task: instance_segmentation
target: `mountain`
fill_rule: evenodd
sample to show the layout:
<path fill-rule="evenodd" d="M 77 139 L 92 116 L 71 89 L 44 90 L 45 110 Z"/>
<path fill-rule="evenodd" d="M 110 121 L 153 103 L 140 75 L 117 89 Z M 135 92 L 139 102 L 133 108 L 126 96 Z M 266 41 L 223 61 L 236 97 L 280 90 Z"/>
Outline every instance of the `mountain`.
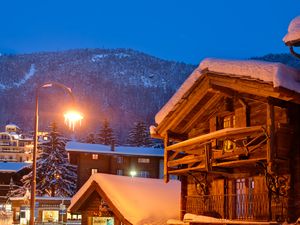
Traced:
<path fill-rule="evenodd" d="M 76 133 L 86 137 L 90 132 L 98 133 L 104 119 L 108 120 L 115 131 L 121 143 L 126 140 L 128 131 L 134 123 L 140 120 L 144 121 L 149 125 L 154 123 L 154 116 L 183 82 L 196 66 L 178 62 L 164 60 L 130 49 L 79 49 L 60 52 L 47 52 L 17 55 L 9 55 L 1 54 L 0 59 L 0 92 L 1 96 L 0 113 L 0 125 L 5 125 L 8 121 L 16 123 L 23 129 L 29 131 L 33 128 L 35 96 L 35 91 L 38 86 L 49 81 L 59 82 L 71 88 L 76 98 L 76 104 L 83 112 L 85 118 L 81 126 L 77 129 Z M 71 100 L 68 94 L 57 88 L 41 88 L 39 92 L 39 124 L 40 130 L 46 129 L 51 120 L 61 122 L 62 113 Z"/>
<path fill-rule="evenodd" d="M 196 66 L 178 62 L 164 60 L 130 49 L 79 49 L 60 52 L 47 52 L 17 55 L 13 54 L 9 55 L 0 54 L 0 92 L 1 96 L 0 113 L 0 124 L 2 128 L 9 121 L 17 124 L 26 131 L 31 131 L 33 127 L 35 96 L 36 87 L 48 81 L 55 81 L 63 84 L 71 88 L 76 98 L 76 104 L 84 114 L 84 119 L 81 127 L 76 128 L 76 135 L 86 137 L 90 132 L 98 133 L 104 119 L 108 119 L 122 145 L 128 137 L 128 132 L 136 121 L 144 121 L 149 125 L 154 123 L 154 117 L 161 107 L 165 104 Z M 44 130 L 54 120 L 63 125 L 63 113 L 71 101 L 67 93 L 55 88 L 43 89 L 39 90 L 39 124 L 40 130 Z M 283 63 L 300 69 L 300 61 L 289 54 L 270 54 L 262 57 L 253 57 L 252 59 Z M 67 133 L 67 128 L 62 130 Z"/>
<path fill-rule="evenodd" d="M 300 69 L 300 61 L 299 59 L 295 57 L 290 54 L 267 54 L 267 55 L 259 57 L 252 57 L 251 59 L 257 60 L 261 60 L 271 62 L 279 62 L 290 66 L 296 68 Z"/>

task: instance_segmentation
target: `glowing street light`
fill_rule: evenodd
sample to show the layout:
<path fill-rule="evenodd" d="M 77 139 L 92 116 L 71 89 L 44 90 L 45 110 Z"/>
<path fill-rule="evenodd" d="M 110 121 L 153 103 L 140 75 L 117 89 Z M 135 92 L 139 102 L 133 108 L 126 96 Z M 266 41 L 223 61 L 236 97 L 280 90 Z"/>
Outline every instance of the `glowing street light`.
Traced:
<path fill-rule="evenodd" d="M 131 177 L 135 177 L 137 174 L 138 173 L 134 170 L 132 170 L 131 172 L 130 170 L 130 175 Z"/>
<path fill-rule="evenodd" d="M 79 122 L 81 126 L 81 122 L 83 118 L 83 116 L 79 113 L 75 111 L 69 111 L 64 114 L 65 122 L 69 127 L 71 129 L 74 131 L 76 123 Z"/>
<path fill-rule="evenodd" d="M 55 86 L 61 88 L 67 92 L 71 97 L 74 105 L 75 102 L 74 97 L 72 92 L 71 89 L 62 84 L 55 82 L 49 82 L 37 87 L 36 91 L 35 108 L 35 114 L 34 135 L 34 144 L 33 151 L 32 174 L 30 204 L 30 225 L 34 225 L 34 216 L 36 188 L 36 158 L 38 139 L 38 101 L 39 93 L 40 89 L 45 88 L 47 88 Z M 65 119 L 65 121 L 69 126 L 71 128 L 74 130 L 76 122 L 80 121 L 80 125 L 81 125 L 81 121 L 84 117 L 79 113 L 74 112 L 76 111 L 70 111 L 64 115 Z"/>

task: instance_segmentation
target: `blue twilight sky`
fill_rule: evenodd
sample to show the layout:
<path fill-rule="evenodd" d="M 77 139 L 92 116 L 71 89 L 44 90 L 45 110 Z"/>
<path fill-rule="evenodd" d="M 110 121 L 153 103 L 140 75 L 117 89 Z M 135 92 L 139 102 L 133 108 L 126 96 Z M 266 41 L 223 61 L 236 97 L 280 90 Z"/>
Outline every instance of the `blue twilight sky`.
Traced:
<path fill-rule="evenodd" d="M 300 0 L 294 0 L 161 0 L 55 0 L 1 0 L 0 9 L 0 52 L 11 53 L 25 53 L 41 51 L 53 51 L 78 48 L 132 48 L 161 58 L 197 64 L 205 57 L 238 58 L 248 58 L 252 56 L 259 56 L 270 53 L 283 53 L 288 51 L 282 40 L 287 30 L 290 20 L 300 14 Z"/>

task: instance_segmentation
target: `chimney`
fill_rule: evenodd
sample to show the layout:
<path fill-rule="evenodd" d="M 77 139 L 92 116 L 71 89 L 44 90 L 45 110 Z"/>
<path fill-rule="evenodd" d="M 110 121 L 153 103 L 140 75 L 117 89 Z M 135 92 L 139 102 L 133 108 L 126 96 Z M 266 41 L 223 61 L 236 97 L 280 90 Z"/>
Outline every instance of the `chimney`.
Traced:
<path fill-rule="evenodd" d="M 111 151 L 115 151 L 115 142 L 113 140 L 111 143 Z"/>

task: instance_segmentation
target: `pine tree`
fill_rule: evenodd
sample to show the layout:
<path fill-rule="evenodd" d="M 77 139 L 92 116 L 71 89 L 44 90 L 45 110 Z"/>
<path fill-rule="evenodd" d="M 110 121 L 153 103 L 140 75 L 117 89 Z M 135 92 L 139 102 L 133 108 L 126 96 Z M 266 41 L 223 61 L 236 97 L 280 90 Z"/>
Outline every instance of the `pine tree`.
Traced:
<path fill-rule="evenodd" d="M 95 144 L 96 142 L 95 134 L 94 133 L 90 133 L 86 138 L 84 141 L 87 143 Z"/>
<path fill-rule="evenodd" d="M 37 195 L 44 196 L 49 196 L 53 197 L 58 196 L 64 197 L 71 196 L 75 193 L 77 176 L 76 171 L 76 167 L 68 162 L 68 158 L 66 150 L 65 151 L 66 138 L 62 137 L 57 131 L 57 127 L 55 123 L 50 126 L 51 130 L 49 136 L 49 141 L 44 143 L 39 146 L 41 150 L 37 160 L 36 173 L 36 189 Z M 30 190 L 31 181 L 32 177 L 32 171 L 27 175 L 23 176 L 22 181 L 24 186 L 19 190 L 18 190 L 20 194 L 24 194 L 26 190 Z"/>
<path fill-rule="evenodd" d="M 100 133 L 98 135 L 98 143 L 106 145 L 114 145 L 116 141 L 113 130 L 110 126 L 109 122 L 105 119 L 103 123 L 101 130 L 100 128 Z"/>
<path fill-rule="evenodd" d="M 144 146 L 148 147 L 153 145 L 153 144 L 150 138 L 150 133 L 148 129 L 147 128 L 145 123 L 141 121 L 135 123 L 135 125 L 131 130 L 129 133 L 128 142 L 129 145 L 134 146 Z"/>

